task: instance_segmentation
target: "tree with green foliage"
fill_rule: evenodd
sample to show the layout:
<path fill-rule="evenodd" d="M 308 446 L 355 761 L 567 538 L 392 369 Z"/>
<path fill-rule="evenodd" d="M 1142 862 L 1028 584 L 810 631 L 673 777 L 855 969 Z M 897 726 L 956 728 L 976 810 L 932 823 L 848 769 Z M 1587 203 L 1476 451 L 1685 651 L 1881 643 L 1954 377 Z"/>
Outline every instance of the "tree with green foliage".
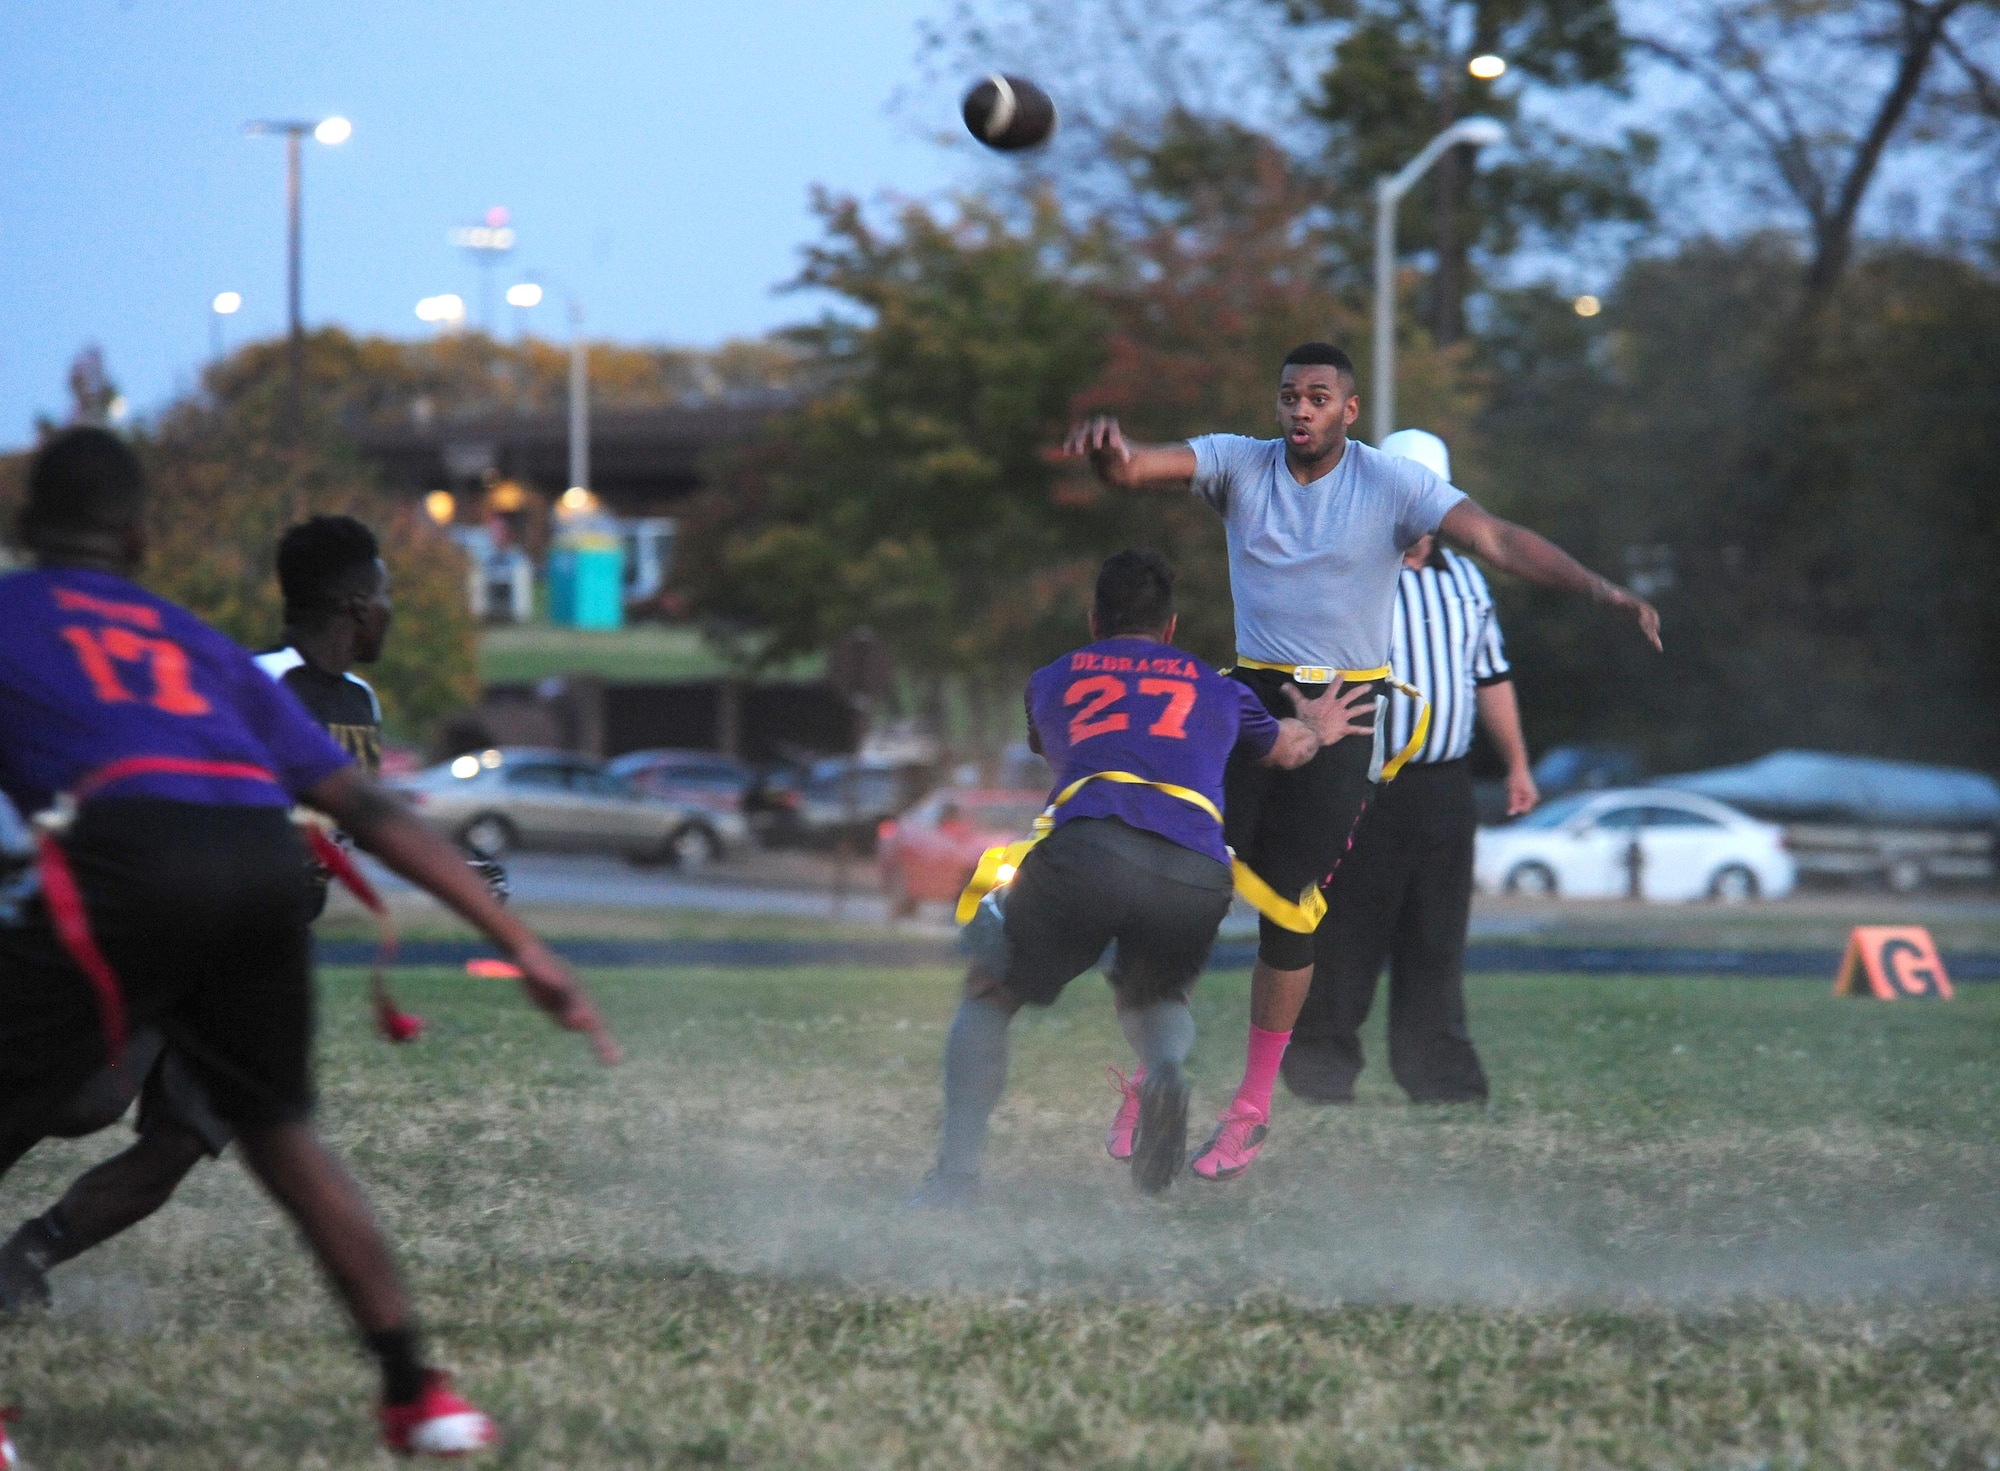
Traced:
<path fill-rule="evenodd" d="M 1637 181 L 1656 153 L 1655 139 L 1635 130 L 1616 145 L 1591 141 L 1552 125 L 1522 103 L 1529 93 L 1564 98 L 1623 94 L 1627 84 L 1625 45 L 1613 0 L 1279 0 L 1291 21 L 1313 34 L 1330 29 L 1337 38 L 1305 110 L 1326 126 L 1319 159 L 1333 199 L 1345 202 L 1346 257 L 1366 262 L 1374 182 L 1397 171 L 1437 134 L 1466 115 L 1489 115 L 1511 125 L 1506 156 L 1476 171 L 1469 144 L 1449 150 L 1435 165 L 1430 209 L 1413 190 L 1398 221 L 1398 246 L 1433 257 L 1426 315 L 1436 344 L 1447 347 L 1464 335 L 1464 302 L 1474 283 L 1468 257 L 1475 246 L 1494 256 L 1509 255 L 1531 234 L 1566 242 L 1599 223 L 1643 224 L 1652 214 Z M 1482 78 L 1467 71 L 1472 57 L 1495 55 L 1507 64 L 1503 77 Z"/>
<path fill-rule="evenodd" d="M 1075 612 L 1061 565 L 1079 544 L 1079 515 L 1052 504 L 1055 472 L 1043 454 L 1104 359 L 1104 310 L 1074 280 L 1095 249 L 1044 206 L 1020 229 L 978 201 L 964 201 L 947 217 L 908 203 L 887 227 L 877 226 L 852 199 L 819 199 L 825 237 L 810 249 L 798 284 L 835 293 L 857 316 L 831 316 L 797 335 L 828 387 L 776 422 L 768 441 L 726 467 L 723 482 L 684 519 L 683 584 L 703 614 L 757 629 L 755 663 L 826 648 L 851 626 L 875 628 L 905 669 L 925 676 L 964 675 L 980 685 L 1014 677 L 1074 632 Z"/>
<path fill-rule="evenodd" d="M 296 435 L 284 432 L 286 352 L 281 342 L 254 344 L 209 371 L 207 390 L 174 403 L 132 437 L 152 483 L 148 557 L 139 577 L 149 588 L 185 606 L 248 648 L 269 647 L 283 628 L 274 562 L 277 539 L 297 513 L 347 513 L 371 525 L 382 542 L 397 606 L 396 626 L 380 662 L 363 672 L 381 697 L 390 734 L 420 741 L 434 723 L 477 698 L 476 654 L 462 553 L 412 505 L 384 491 L 326 408 L 314 401 Z M 353 338 L 321 331 L 307 341 L 308 383 L 349 353 Z M 9 532 L 23 487 L 26 454 L 0 460 L 0 518 Z M 365 346 L 348 362 L 349 383 L 367 383 L 366 363 L 380 351 Z"/>
<path fill-rule="evenodd" d="M 1632 265 L 1590 322 L 1542 292 L 1503 296 L 1483 352 L 1494 393 L 1482 427 L 1495 507 L 1526 516 L 1587 558 L 1667 581 L 1654 592 L 1666 625 L 1666 658 L 1639 670 L 1613 631 L 1518 588 L 1499 588 L 1524 708 L 1539 742 L 1584 738 L 1630 741 L 1668 770 L 1752 757 L 1786 744 L 1993 768 L 2000 743 L 2000 433 L 2000 278 L 1963 261 L 1909 247 L 1869 251 L 1852 266 L 1833 297 L 1815 353 L 1799 360 L 1792 326 L 1807 290 L 1801 254 L 1777 236 L 1704 244 Z"/>

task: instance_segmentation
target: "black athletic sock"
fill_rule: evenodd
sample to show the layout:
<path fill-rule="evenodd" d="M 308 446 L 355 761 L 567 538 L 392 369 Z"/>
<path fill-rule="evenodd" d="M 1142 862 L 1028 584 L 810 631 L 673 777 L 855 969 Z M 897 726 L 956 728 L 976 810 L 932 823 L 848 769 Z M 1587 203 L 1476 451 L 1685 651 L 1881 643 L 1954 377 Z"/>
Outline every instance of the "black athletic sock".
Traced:
<path fill-rule="evenodd" d="M 87 1244 L 79 1242 L 68 1228 L 61 1215 L 61 1206 L 57 1203 L 41 1216 L 23 1225 L 15 1234 L 19 1245 L 39 1267 L 45 1270 L 68 1261 L 85 1249 Z"/>
<path fill-rule="evenodd" d="M 421 1358 L 419 1335 L 415 1328 L 405 1328 L 363 1334 L 364 1342 L 371 1353 L 378 1359 L 383 1374 L 383 1400 L 386 1405 L 401 1406 L 413 1403 L 422 1393 L 426 1370 Z"/>

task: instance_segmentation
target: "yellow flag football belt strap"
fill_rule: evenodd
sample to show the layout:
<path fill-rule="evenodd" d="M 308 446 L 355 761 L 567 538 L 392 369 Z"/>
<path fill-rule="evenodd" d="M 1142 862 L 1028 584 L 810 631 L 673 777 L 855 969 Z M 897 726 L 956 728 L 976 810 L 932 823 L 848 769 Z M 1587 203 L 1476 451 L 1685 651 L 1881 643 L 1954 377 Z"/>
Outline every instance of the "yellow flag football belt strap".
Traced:
<path fill-rule="evenodd" d="M 1389 666 L 1366 670 L 1340 670 L 1325 666 L 1281 664 L 1238 657 L 1237 667 L 1288 673 L 1299 684 L 1330 685 L 1337 679 L 1345 683 L 1385 682 L 1416 703 L 1417 715 L 1411 738 L 1395 756 L 1385 763 L 1379 775 L 1381 781 L 1391 781 L 1423 746 L 1429 733 L 1431 717 L 1430 703 L 1422 693 L 1410 684 L 1395 679 Z"/>
<path fill-rule="evenodd" d="M 1224 820 L 1218 807 L 1200 792 L 1175 784 L 1153 781 L 1122 770 L 1089 774 L 1066 787 L 1035 820 L 1033 835 L 1027 839 L 986 850 L 957 902 L 956 917 L 959 924 L 969 923 L 987 894 L 1011 881 L 1027 853 L 1054 829 L 1054 813 L 1088 783 L 1099 780 L 1149 787 L 1195 806 L 1219 824 Z M 1296 902 L 1284 899 L 1246 864 L 1231 853 L 1231 865 L 1235 892 L 1260 913 L 1285 929 L 1305 935 L 1314 932 L 1325 912 L 1325 901 L 1316 886 L 1308 887 Z"/>

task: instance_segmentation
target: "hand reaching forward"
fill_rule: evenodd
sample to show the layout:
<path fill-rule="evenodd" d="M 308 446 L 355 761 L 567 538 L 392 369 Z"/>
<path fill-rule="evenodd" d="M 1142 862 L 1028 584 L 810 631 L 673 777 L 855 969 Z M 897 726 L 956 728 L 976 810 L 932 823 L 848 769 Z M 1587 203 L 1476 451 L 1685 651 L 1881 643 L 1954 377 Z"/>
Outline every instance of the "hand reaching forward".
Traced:
<path fill-rule="evenodd" d="M 512 959 L 521 972 L 520 983 L 528 999 L 562 1029 L 583 1033 L 604 1065 L 617 1065 L 622 1055 L 591 998 L 566 964 L 537 939 L 515 947 Z"/>
<path fill-rule="evenodd" d="M 1116 418 L 1100 414 L 1072 430 L 1063 443 L 1060 453 L 1063 458 L 1089 457 L 1100 473 L 1110 464 L 1123 464 L 1130 461 L 1132 455 Z"/>
<path fill-rule="evenodd" d="M 1295 684 L 1287 683 L 1283 690 L 1293 705 L 1298 719 L 1312 730 L 1322 746 L 1331 745 L 1351 734 L 1372 734 L 1373 692 L 1369 685 L 1356 685 L 1342 693 L 1344 683 L 1337 679 L 1318 700 L 1308 700 Z"/>

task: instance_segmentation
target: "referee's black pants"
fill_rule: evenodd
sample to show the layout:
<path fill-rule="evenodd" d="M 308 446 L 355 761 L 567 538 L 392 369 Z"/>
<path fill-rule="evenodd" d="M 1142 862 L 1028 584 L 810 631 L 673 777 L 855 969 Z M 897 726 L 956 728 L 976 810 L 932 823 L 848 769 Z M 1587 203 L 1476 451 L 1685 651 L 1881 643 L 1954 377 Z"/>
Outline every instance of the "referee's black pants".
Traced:
<path fill-rule="evenodd" d="M 1315 938 L 1315 976 L 1281 1068 L 1291 1091 L 1320 1101 L 1350 1102 L 1364 1062 L 1359 1033 L 1371 1010 L 1384 959 L 1390 969 L 1389 1051 L 1392 1076 L 1414 1102 L 1484 1102 L 1489 1086 L 1469 1034 L 1463 986 L 1463 960 L 1469 916 L 1476 817 L 1467 761 L 1408 765 L 1393 781 L 1381 785 L 1357 829 L 1354 844 L 1326 892 L 1329 908 Z"/>

